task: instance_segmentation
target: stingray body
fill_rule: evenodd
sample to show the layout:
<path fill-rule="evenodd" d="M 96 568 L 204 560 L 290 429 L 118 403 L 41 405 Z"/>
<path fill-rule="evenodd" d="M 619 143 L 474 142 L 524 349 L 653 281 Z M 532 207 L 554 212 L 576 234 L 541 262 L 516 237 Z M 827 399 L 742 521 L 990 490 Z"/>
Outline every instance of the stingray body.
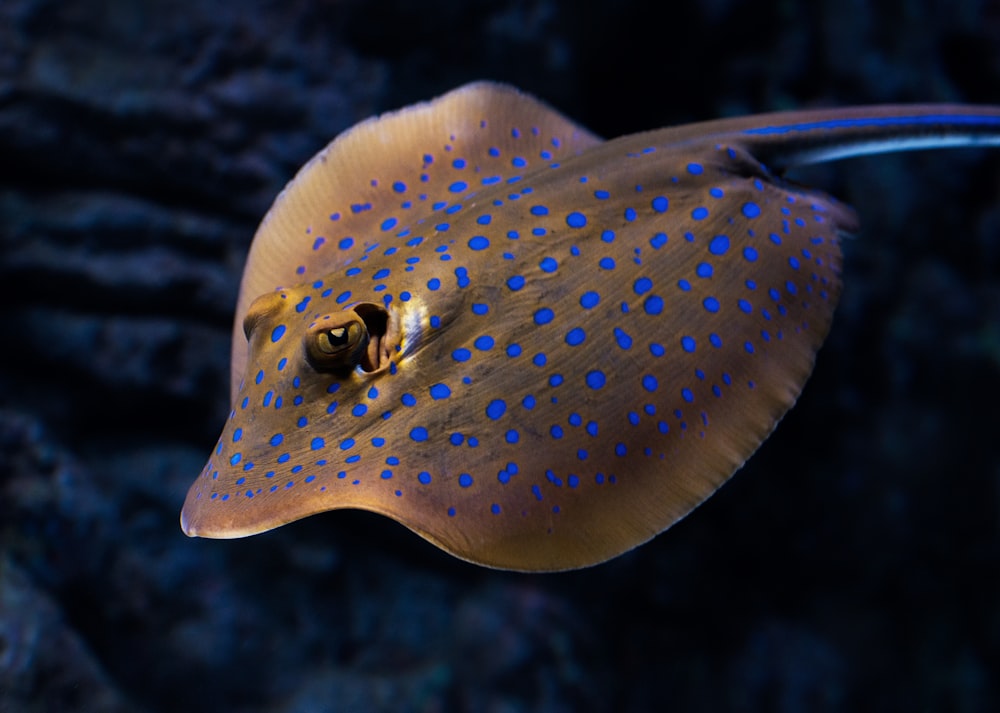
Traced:
<path fill-rule="evenodd" d="M 602 141 L 540 103 L 507 87 L 478 82 L 427 103 L 365 122 L 335 140 L 299 172 L 264 218 L 250 250 L 234 322 L 231 413 L 215 450 L 188 494 L 180 520 L 187 535 L 225 538 L 252 535 L 327 509 L 360 508 L 390 516 L 455 556 L 486 566 L 521 570 L 560 570 L 596 564 L 648 540 L 700 504 L 748 458 L 796 400 L 828 329 L 841 287 L 839 237 L 857 227 L 854 211 L 825 194 L 788 183 L 779 177 L 789 166 L 870 152 L 1000 141 L 1000 108 L 951 106 L 876 107 L 766 115 L 688 125 Z"/>

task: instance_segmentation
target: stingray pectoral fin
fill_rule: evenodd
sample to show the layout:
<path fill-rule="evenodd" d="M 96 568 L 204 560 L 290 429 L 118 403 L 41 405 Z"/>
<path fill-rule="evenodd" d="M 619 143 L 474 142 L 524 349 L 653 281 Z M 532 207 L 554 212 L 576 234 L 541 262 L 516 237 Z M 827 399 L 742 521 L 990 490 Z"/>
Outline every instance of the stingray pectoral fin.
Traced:
<path fill-rule="evenodd" d="M 369 119 L 342 133 L 301 168 L 277 198 L 257 229 L 247 258 L 235 314 L 231 371 L 231 393 L 235 395 L 247 361 L 246 341 L 241 339 L 243 318 L 254 299 L 281 286 L 289 286 L 328 275 L 337 268 L 355 262 L 381 240 L 395 238 L 393 229 L 402 224 L 417 226 L 457 196 L 457 185 L 482 189 L 538 169 L 539 156 L 548 164 L 569 157 L 600 143 L 600 139 L 541 102 L 508 86 L 487 82 L 477 82 L 458 88 L 436 99 Z"/>

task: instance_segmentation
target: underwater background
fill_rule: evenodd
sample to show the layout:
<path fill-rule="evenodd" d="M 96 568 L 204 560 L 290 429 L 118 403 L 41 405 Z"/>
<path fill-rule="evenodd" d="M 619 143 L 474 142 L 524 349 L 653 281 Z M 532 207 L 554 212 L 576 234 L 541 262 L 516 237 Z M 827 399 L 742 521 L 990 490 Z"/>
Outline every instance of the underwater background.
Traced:
<path fill-rule="evenodd" d="M 574 0 L 367 0 L 206 2 L 202 0 L 1 0 L 0 10 L 0 711 L 430 712 L 435 711 L 996 711 L 1000 703 L 1000 151 L 962 149 L 856 159 L 802 170 L 795 176 L 856 206 L 864 227 L 845 247 L 845 289 L 832 331 L 799 403 L 742 471 L 691 516 L 648 544 L 604 565 L 567 574 L 527 575 L 490 571 L 454 560 L 387 518 L 353 511 L 330 512 L 242 541 L 187 539 L 177 525 L 184 494 L 204 464 L 228 413 L 229 333 L 242 263 L 257 223 L 292 174 L 336 134 L 373 114 L 429 98 L 482 77 L 513 83 L 605 137 L 719 116 L 796 108 L 894 102 L 1000 102 L 1000 4 L 993 0 L 611 2 L 584 6 Z"/>

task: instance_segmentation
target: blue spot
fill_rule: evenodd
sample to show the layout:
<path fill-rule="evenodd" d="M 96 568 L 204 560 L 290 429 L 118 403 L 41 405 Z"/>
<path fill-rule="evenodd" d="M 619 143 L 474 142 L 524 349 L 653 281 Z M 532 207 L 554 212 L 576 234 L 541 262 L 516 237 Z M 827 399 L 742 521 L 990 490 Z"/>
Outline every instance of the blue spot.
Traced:
<path fill-rule="evenodd" d="M 719 301 L 713 296 L 709 296 L 704 299 L 703 304 L 704 308 L 708 311 L 714 313 L 719 311 L 720 307 Z"/>
<path fill-rule="evenodd" d="M 709 212 L 707 208 L 702 206 L 696 208 L 692 211 L 691 216 L 694 220 L 698 221 L 703 220 L 708 217 Z"/>
<path fill-rule="evenodd" d="M 722 345 L 722 341 L 718 334 L 713 333 L 709 335 L 709 340 L 711 345 L 716 348 L 720 348 Z"/>
<path fill-rule="evenodd" d="M 495 343 L 494 339 L 488 335 L 484 335 L 477 338 L 474 342 L 474 346 L 478 349 L 483 351 L 491 349 Z"/>
<path fill-rule="evenodd" d="M 535 205 L 530 208 L 530 213 L 535 216 L 543 216 L 548 215 L 549 211 L 546 206 L 539 205 Z"/>
<path fill-rule="evenodd" d="M 551 257 L 546 257 L 539 263 L 539 267 L 546 273 L 551 273 L 557 270 L 558 264 L 556 260 Z"/>
<path fill-rule="evenodd" d="M 473 236 L 468 242 L 469 248 L 475 251 L 480 251 L 489 247 L 490 243 L 488 239 L 484 236 Z"/>
<path fill-rule="evenodd" d="M 373 280 L 380 280 L 386 278 L 390 273 L 390 269 L 383 268 L 374 273 L 372 277 Z"/>
<path fill-rule="evenodd" d="M 601 235 L 601 240 L 606 243 L 611 243 L 615 241 L 616 235 L 614 231 L 610 230 L 604 230 Z"/>
<path fill-rule="evenodd" d="M 505 435 L 505 439 L 507 443 L 516 444 L 519 440 L 519 434 L 517 430 L 512 429 L 507 431 Z"/>
<path fill-rule="evenodd" d="M 654 211 L 658 213 L 663 213 L 667 211 L 669 203 L 667 198 L 663 196 L 658 196 L 652 200 L 651 205 Z"/>
<path fill-rule="evenodd" d="M 321 437 L 316 437 L 312 439 L 310 444 L 311 450 L 319 450 L 325 447 L 325 440 Z"/>
<path fill-rule="evenodd" d="M 534 356 L 532 360 L 533 364 L 540 367 L 545 365 L 547 361 L 547 356 L 543 353 L 539 353 Z"/>
<path fill-rule="evenodd" d="M 259 385 L 262 381 L 264 377 L 264 372 L 263 370 L 259 370 L 255 378 L 255 384 Z"/>
<path fill-rule="evenodd" d="M 627 454 L 627 446 L 623 443 L 617 443 L 615 447 L 615 452 L 616 456 L 622 457 Z"/>
<path fill-rule="evenodd" d="M 507 286 L 513 291 L 517 291 L 523 288 L 525 284 L 525 278 L 519 275 L 511 276 L 507 281 Z"/>
<path fill-rule="evenodd" d="M 586 216 L 578 212 L 572 212 L 566 216 L 566 221 L 567 225 L 572 228 L 582 228 L 587 224 L 587 220 Z"/>
<path fill-rule="evenodd" d="M 472 312 L 477 315 L 486 315 L 489 311 L 489 307 L 487 304 L 479 303 L 474 303 L 471 308 Z"/>
<path fill-rule="evenodd" d="M 272 343 L 279 341 L 285 333 L 286 329 L 285 325 L 279 323 L 273 330 L 271 335 L 271 339 Z"/>
<path fill-rule="evenodd" d="M 594 197 L 600 200 L 607 200 L 610 196 L 609 192 L 605 190 L 594 190 Z"/>
<path fill-rule="evenodd" d="M 759 207 L 756 203 L 750 202 L 746 202 L 742 207 L 742 211 L 743 215 L 749 219 L 753 219 L 759 216 L 761 212 Z"/>
<path fill-rule="evenodd" d="M 470 487 L 473 483 L 473 479 L 471 475 L 467 473 L 463 473 L 459 475 L 458 481 L 460 486 L 464 488 Z"/>
<path fill-rule="evenodd" d="M 696 273 L 700 278 L 707 279 L 711 277 L 713 273 L 713 266 L 709 263 L 703 262 L 698 265 L 696 269 Z"/>
<path fill-rule="evenodd" d="M 491 222 L 491 215 L 485 214 L 480 216 L 476 219 L 477 224 L 484 225 L 489 225 Z"/>
<path fill-rule="evenodd" d="M 400 181 L 395 181 L 392 185 L 393 190 L 398 193 L 404 193 L 407 188 L 406 184 Z"/>
<path fill-rule="evenodd" d="M 437 383 L 439 384 L 432 385 L 429 390 L 431 397 L 435 400 L 439 400 L 447 398 L 452 394 L 449 387 L 442 383 Z"/>
<path fill-rule="evenodd" d="M 467 268 L 463 267 L 455 268 L 455 272 L 457 280 L 457 284 L 459 288 L 463 288 L 467 287 L 470 283 L 470 279 L 468 276 Z"/>
<path fill-rule="evenodd" d="M 242 430 L 241 428 L 237 428 L 234 433 L 232 439 L 234 443 L 239 441 L 242 437 Z"/>
<path fill-rule="evenodd" d="M 358 404 L 353 407 L 352 412 L 352 416 L 359 417 L 365 415 L 368 409 L 366 405 L 362 404 Z"/>
<path fill-rule="evenodd" d="M 549 383 L 551 387 L 556 387 L 562 384 L 565 378 L 560 374 L 556 373 L 549 377 Z"/>
<path fill-rule="evenodd" d="M 593 370 L 588 372 L 585 378 L 588 387 L 595 390 L 602 388 L 606 382 L 605 374 L 599 370 Z"/>
<path fill-rule="evenodd" d="M 744 299 L 740 299 L 738 302 L 738 306 L 740 310 L 749 315 L 752 311 L 752 307 L 751 303 Z"/>
<path fill-rule="evenodd" d="M 411 439 L 417 442 L 422 442 L 428 440 L 428 432 L 426 428 L 421 426 L 419 426 L 412 429 L 409 435 Z"/>
<path fill-rule="evenodd" d="M 615 262 L 613 258 L 609 257 L 605 257 L 600 260 L 599 264 L 601 268 L 607 270 L 611 270 L 615 268 Z"/>
<path fill-rule="evenodd" d="M 655 392 L 658 387 L 658 382 L 656 378 L 652 375 L 645 375 L 642 379 L 642 385 L 644 389 L 650 392 Z"/>
<path fill-rule="evenodd" d="M 565 339 L 566 343 L 571 346 L 576 346 L 582 343 L 586 337 L 584 330 L 581 328 L 577 327 L 567 333 Z"/>
<path fill-rule="evenodd" d="M 633 342 L 632 337 L 620 328 L 615 326 L 614 333 L 618 345 L 621 349 L 626 350 L 630 349 Z"/>
<path fill-rule="evenodd" d="M 694 175 L 701 175 L 703 172 L 703 165 L 693 162 L 688 164 L 686 168 L 689 174 Z"/>
<path fill-rule="evenodd" d="M 416 399 L 413 395 L 409 393 L 402 394 L 401 400 L 402 404 L 408 407 L 413 407 L 416 403 Z"/>
<path fill-rule="evenodd" d="M 386 231 L 391 229 L 396 226 L 398 220 L 394 217 L 390 217 L 383 221 L 380 226 L 381 230 Z"/>
<path fill-rule="evenodd" d="M 495 399 L 489 403 L 486 409 L 486 414 L 491 420 L 496 420 L 503 416 L 506 410 L 506 403 L 500 399 Z"/>
<path fill-rule="evenodd" d="M 460 348 L 452 352 L 452 356 L 453 360 L 460 362 L 464 362 L 469 360 L 471 358 L 471 354 L 470 350 L 464 348 Z"/>
<path fill-rule="evenodd" d="M 438 278 L 431 278 L 427 283 L 428 289 L 432 291 L 437 291 L 440 287 L 441 283 Z"/>
<path fill-rule="evenodd" d="M 744 348 L 746 352 L 752 354 L 755 350 L 751 342 L 747 341 L 744 345 Z"/>
<path fill-rule="evenodd" d="M 696 347 L 696 342 L 694 338 L 690 336 L 683 336 L 681 339 L 681 345 L 683 350 L 690 353 L 695 351 Z"/>
<path fill-rule="evenodd" d="M 353 246 L 354 240 L 350 237 L 345 237 L 339 241 L 338 246 L 341 250 L 346 250 Z"/>
<path fill-rule="evenodd" d="M 391 470 L 383 470 L 381 473 L 381 478 L 384 479 L 390 479 L 394 476 Z"/>
<path fill-rule="evenodd" d="M 468 187 L 466 182 L 462 181 L 456 181 L 449 186 L 448 190 L 453 193 L 459 193 L 465 191 Z"/>
<path fill-rule="evenodd" d="M 658 315 L 663 311 L 664 303 L 662 298 L 657 295 L 650 295 L 644 302 L 644 309 L 647 314 L 654 315 Z"/>
<path fill-rule="evenodd" d="M 534 314 L 534 320 L 536 324 L 541 325 L 547 324 L 554 319 L 554 311 L 548 308 L 543 308 L 538 310 Z"/>
<path fill-rule="evenodd" d="M 655 249 L 659 249 L 668 242 L 668 237 L 665 233 L 659 232 L 654 235 L 649 241 L 651 246 Z"/>
<path fill-rule="evenodd" d="M 681 390 L 682 397 L 685 401 L 689 403 L 693 402 L 694 398 L 693 393 L 689 388 L 686 387 Z"/>
<path fill-rule="evenodd" d="M 452 163 L 453 167 L 457 169 L 463 169 L 466 165 L 466 161 L 461 158 L 455 158 Z"/>
<path fill-rule="evenodd" d="M 550 429 L 550 435 L 555 439 L 561 439 L 564 434 L 563 429 L 558 425 L 553 425 Z"/>
<path fill-rule="evenodd" d="M 637 216 L 635 209 L 629 206 L 624 213 L 624 217 L 626 221 L 631 222 L 635 220 Z"/>
<path fill-rule="evenodd" d="M 509 345 L 506 350 L 507 357 L 515 357 L 519 356 L 522 352 L 522 347 L 518 344 L 514 343 Z"/>
<path fill-rule="evenodd" d="M 520 167 L 524 167 L 528 164 L 525 159 L 521 157 L 515 157 L 511 160 L 511 164 L 515 167 L 522 168 Z"/>
<path fill-rule="evenodd" d="M 590 291 L 583 294 L 580 299 L 580 305 L 587 310 L 597 306 L 600 300 L 600 295 L 596 292 Z"/>
<path fill-rule="evenodd" d="M 410 292 L 406 291 L 402 291 L 399 296 L 401 301 L 406 302 L 410 300 L 412 296 Z"/>
<path fill-rule="evenodd" d="M 722 255 L 726 253 L 730 246 L 730 241 L 728 236 L 724 235 L 717 235 L 710 240 L 709 251 L 713 254 L 718 255 Z"/>
<path fill-rule="evenodd" d="M 644 294 L 653 288 L 653 283 L 651 279 L 643 277 L 636 280 L 633 286 L 634 292 L 638 295 Z"/>
<path fill-rule="evenodd" d="M 420 483 L 425 485 L 430 483 L 432 479 L 430 474 L 426 471 L 422 471 L 417 476 Z M 413 430 L 418 430 L 417 428 Z"/>
<path fill-rule="evenodd" d="M 536 401 L 535 397 L 531 395 L 526 395 L 522 401 L 523 407 L 528 410 L 532 410 L 536 405 Z"/>
<path fill-rule="evenodd" d="M 751 246 L 746 246 L 743 250 L 743 255 L 746 260 L 750 262 L 755 262 L 758 258 L 758 253 L 756 249 Z"/>

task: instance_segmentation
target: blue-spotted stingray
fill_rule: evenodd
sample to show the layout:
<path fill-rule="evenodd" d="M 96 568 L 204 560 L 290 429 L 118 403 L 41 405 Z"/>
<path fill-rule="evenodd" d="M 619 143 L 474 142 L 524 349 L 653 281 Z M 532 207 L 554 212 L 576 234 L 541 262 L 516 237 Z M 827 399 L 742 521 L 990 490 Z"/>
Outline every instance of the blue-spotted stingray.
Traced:
<path fill-rule="evenodd" d="M 858 228 L 855 211 L 826 194 L 782 179 L 788 168 L 848 156 L 905 149 L 1000 143 L 1000 107 L 927 105 L 851 108 L 769 114 L 672 127 L 604 141 L 538 101 L 507 86 L 481 82 L 465 86 L 434 100 L 363 122 L 335 139 L 299 171 L 265 216 L 254 238 L 243 275 L 234 324 L 231 379 L 232 409 L 216 448 L 187 496 L 180 522 L 187 535 L 220 538 L 250 536 L 329 509 L 358 508 L 389 516 L 458 558 L 494 568 L 547 572 L 594 565 L 631 549 L 670 527 L 725 483 L 771 432 L 802 390 L 830 324 L 841 288 L 841 238 Z"/>

